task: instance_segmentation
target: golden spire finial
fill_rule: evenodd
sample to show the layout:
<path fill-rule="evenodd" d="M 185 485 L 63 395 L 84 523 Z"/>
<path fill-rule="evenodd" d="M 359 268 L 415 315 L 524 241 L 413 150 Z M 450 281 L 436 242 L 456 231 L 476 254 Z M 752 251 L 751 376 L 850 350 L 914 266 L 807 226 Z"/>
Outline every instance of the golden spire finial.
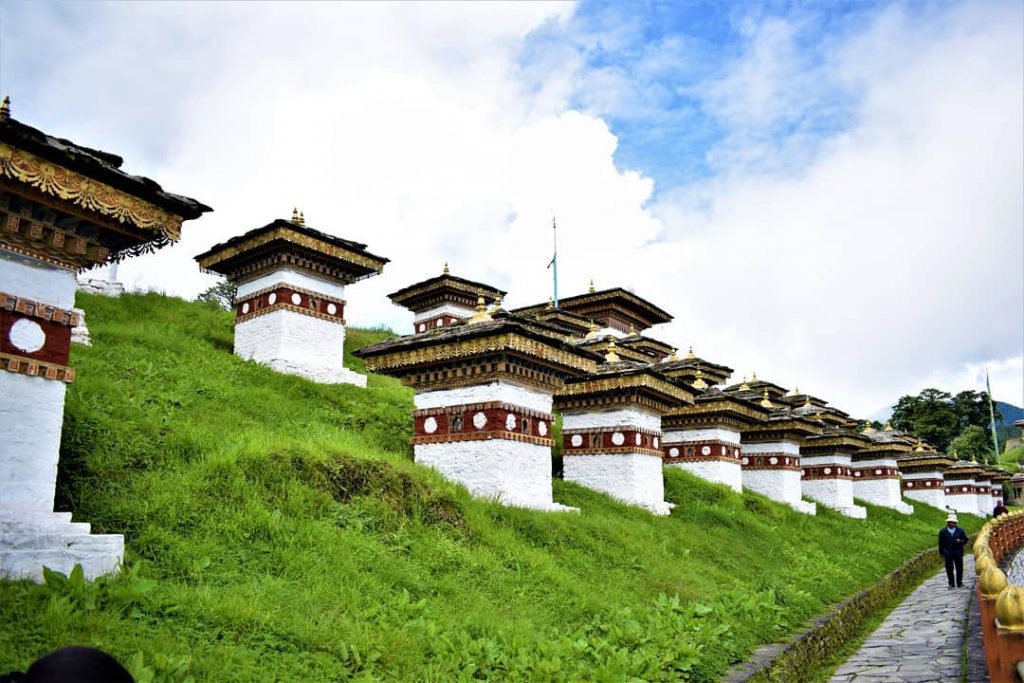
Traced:
<path fill-rule="evenodd" d="M 551 311 L 554 307 L 554 302 L 553 297 L 549 297 L 549 300 L 547 304 L 547 309 Z"/>
<path fill-rule="evenodd" d="M 925 452 L 925 448 L 923 442 L 920 438 L 918 438 L 918 442 L 916 448 L 913 450 L 916 452 Z M 889 429 L 885 430 L 888 431 L 892 431 Z M 888 422 L 887 425 L 888 427 Z"/>
<path fill-rule="evenodd" d="M 695 354 L 694 353 L 692 345 L 691 344 L 688 348 L 688 352 L 686 358 L 688 360 L 692 360 L 696 358 Z"/>
<path fill-rule="evenodd" d="M 492 307 L 489 312 L 492 315 L 499 310 L 500 310 L 503 302 L 501 293 L 496 298 Z"/>
<path fill-rule="evenodd" d="M 767 408 L 772 408 L 774 407 L 770 400 L 767 387 L 765 387 L 763 393 L 762 399 L 760 402 L 760 406 Z"/>
<path fill-rule="evenodd" d="M 634 324 L 630 323 L 630 327 L 628 332 L 629 336 L 635 336 L 637 333 L 637 331 Z"/>
<path fill-rule="evenodd" d="M 477 304 L 475 308 L 475 313 L 469 318 L 468 323 L 471 324 L 489 321 L 492 319 L 490 314 L 488 313 L 485 299 L 482 293 L 480 293 L 477 300 Z"/>
<path fill-rule="evenodd" d="M 605 362 L 612 363 L 619 362 L 620 358 L 616 352 L 616 345 L 615 340 L 616 339 L 612 338 L 605 356 Z"/>
<path fill-rule="evenodd" d="M 593 322 L 589 322 L 589 330 L 585 338 L 591 339 L 596 337 L 599 326 Z"/>
<path fill-rule="evenodd" d="M 298 209 L 295 207 L 292 212 L 291 221 L 294 224 L 300 224 L 300 218 Z"/>
<path fill-rule="evenodd" d="M 883 428 L 883 431 L 890 432 L 891 432 L 895 431 L 891 421 L 891 419 L 887 420 Z M 919 438 L 919 445 L 921 440 Z"/>
<path fill-rule="evenodd" d="M 751 389 L 747 381 L 746 375 L 744 375 L 740 387 L 739 386 L 740 391 L 750 391 Z"/>
<path fill-rule="evenodd" d="M 757 382 L 758 380 L 756 371 L 755 370 L 752 374 L 751 379 L 752 382 Z"/>
<path fill-rule="evenodd" d="M 865 426 L 861 433 L 864 434 L 870 434 L 875 431 L 871 424 L 871 422 L 866 420 L 865 422 Z"/>
<path fill-rule="evenodd" d="M 450 274 L 449 265 L 447 261 L 444 264 L 443 270 L 443 274 L 446 275 Z"/>
<path fill-rule="evenodd" d="M 808 395 L 806 395 L 804 405 L 807 406 L 811 406 L 810 396 Z"/>
<path fill-rule="evenodd" d="M 795 396 L 797 396 L 801 394 L 800 390 L 798 385 L 796 386 L 795 386 L 790 395 Z"/>
<path fill-rule="evenodd" d="M 595 286 L 594 281 L 592 278 L 589 283 L 588 293 L 594 293 L 596 290 Z"/>
<path fill-rule="evenodd" d="M 299 224 L 303 226 L 305 226 L 304 212 L 300 211 L 299 214 Z"/>
<path fill-rule="evenodd" d="M 696 378 L 692 385 L 695 389 L 707 389 L 708 385 L 703 378 L 703 374 L 702 370 L 698 367 L 696 374 Z"/>
<path fill-rule="evenodd" d="M 6 120 L 10 118 L 10 96 L 5 96 L 0 104 L 0 120 Z"/>
<path fill-rule="evenodd" d="M 820 409 L 815 414 L 814 418 L 818 421 L 823 421 L 823 415 Z"/>
<path fill-rule="evenodd" d="M 666 361 L 669 362 L 674 362 L 678 360 L 677 353 L 678 349 L 674 348 L 673 347 L 671 354 L 667 357 Z"/>

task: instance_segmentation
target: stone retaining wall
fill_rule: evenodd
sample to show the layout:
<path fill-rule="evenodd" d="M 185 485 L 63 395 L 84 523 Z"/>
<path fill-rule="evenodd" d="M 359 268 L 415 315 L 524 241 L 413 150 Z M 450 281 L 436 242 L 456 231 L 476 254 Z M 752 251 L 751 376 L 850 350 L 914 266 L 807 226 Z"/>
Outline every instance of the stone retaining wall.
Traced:
<path fill-rule="evenodd" d="M 831 613 L 816 620 L 810 628 L 787 642 L 768 645 L 755 651 L 749 661 L 731 670 L 722 680 L 727 683 L 797 683 L 808 680 L 833 658 L 837 651 L 851 641 L 861 636 L 860 628 L 879 611 L 891 606 L 894 599 L 938 569 L 943 564 L 936 549 L 931 549 L 916 556 L 885 576 L 876 584 L 839 604 Z"/>

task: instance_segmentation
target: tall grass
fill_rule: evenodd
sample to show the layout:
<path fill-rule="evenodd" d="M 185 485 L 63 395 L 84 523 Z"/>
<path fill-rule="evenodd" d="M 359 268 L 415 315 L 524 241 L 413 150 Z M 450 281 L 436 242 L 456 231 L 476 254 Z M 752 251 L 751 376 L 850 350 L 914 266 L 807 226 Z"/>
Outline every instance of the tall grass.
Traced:
<path fill-rule="evenodd" d="M 421 680 L 714 680 L 760 643 L 784 637 L 843 597 L 866 586 L 933 541 L 943 513 L 919 504 L 913 517 L 870 506 L 868 521 L 848 520 L 822 507 L 813 519 L 753 494 L 741 495 L 675 470 L 666 472 L 666 496 L 678 506 L 669 518 L 657 518 L 578 486 L 555 480 L 555 500 L 581 508 L 583 514 L 552 514 L 510 509 L 480 500 L 410 461 L 410 391 L 391 379 L 371 375 L 367 389 L 316 385 L 233 357 L 231 314 L 155 294 L 109 299 L 79 294 L 93 334 L 93 348 L 75 348 L 72 359 L 80 378 L 68 391 L 57 504 L 100 531 L 125 534 L 129 572 L 90 590 L 99 595 L 90 600 L 70 595 L 64 584 L 0 583 L 0 670 L 22 668 L 44 651 L 69 643 L 89 643 L 106 649 L 156 680 L 244 681 Z M 349 330 L 346 351 L 387 335 L 386 331 Z"/>

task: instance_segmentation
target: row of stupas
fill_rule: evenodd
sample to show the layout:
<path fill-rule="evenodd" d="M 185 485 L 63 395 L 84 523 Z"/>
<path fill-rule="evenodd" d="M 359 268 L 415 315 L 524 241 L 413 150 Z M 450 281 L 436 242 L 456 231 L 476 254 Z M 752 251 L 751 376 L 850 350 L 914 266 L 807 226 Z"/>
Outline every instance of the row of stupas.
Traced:
<path fill-rule="evenodd" d="M 903 497 L 958 511 L 985 514 L 1002 495 L 998 484 L 1008 475 L 974 463 L 959 463 L 888 425 L 883 430 L 861 429 L 858 421 L 820 398 L 753 377 L 728 385 L 733 369 L 689 353 L 680 359 L 674 347 L 645 334 L 651 327 L 672 321 L 672 316 L 654 304 L 622 288 L 595 290 L 554 302 L 504 310 L 504 290 L 450 274 L 447 264 L 442 274 L 394 292 L 388 298 L 413 312 L 413 333 L 360 349 L 368 370 L 398 377 L 416 391 L 413 442 L 416 461 L 433 467 L 476 494 L 511 504 L 544 509 L 561 509 L 552 499 L 549 467 L 555 412 L 562 416 L 563 477 L 660 515 L 668 512 L 661 467 L 677 467 L 738 491 L 749 489 L 812 515 L 820 503 L 851 517 L 864 518 L 866 510 L 855 498 L 910 514 L 914 509 Z"/>
<path fill-rule="evenodd" d="M 623 288 L 608 289 L 509 311 L 502 307 L 503 290 L 452 275 L 446 266 L 443 274 L 392 293 L 392 301 L 414 312 L 413 333 L 359 349 L 368 370 L 395 376 L 415 390 L 414 458 L 477 494 L 506 504 L 546 510 L 565 510 L 552 497 L 552 456 L 557 413 L 562 416 L 563 477 L 657 514 L 667 514 L 662 467 L 677 467 L 738 490 L 750 489 L 812 515 L 820 503 L 856 518 L 866 514 L 853 497 L 911 513 L 901 496 L 968 512 L 986 512 L 1002 475 L 972 463 L 957 463 L 894 431 L 857 431 L 857 422 L 825 401 L 755 378 L 728 386 L 733 370 L 691 354 L 679 359 L 673 347 L 643 333 L 673 316 Z M 8 424 L 0 452 L 0 576 L 40 578 L 42 565 L 66 572 L 79 563 L 90 577 L 114 570 L 123 557 L 123 536 L 90 534 L 90 525 L 53 509 L 66 386 L 76 378 L 68 363 L 72 332 L 81 316 L 73 309 L 77 271 L 161 248 L 179 239 L 182 223 L 212 210 L 196 200 L 164 191 L 155 181 L 122 171 L 122 158 L 48 135 L 11 118 L 7 99 L 0 108 L 0 326 L 0 413 Z M 365 245 L 312 229 L 296 209 L 289 220 L 279 219 L 215 246 L 196 257 L 200 267 L 236 283 L 234 352 L 240 357 L 319 382 L 365 385 L 367 379 L 343 366 L 346 286 L 381 273 L 388 259 L 370 253 Z"/>

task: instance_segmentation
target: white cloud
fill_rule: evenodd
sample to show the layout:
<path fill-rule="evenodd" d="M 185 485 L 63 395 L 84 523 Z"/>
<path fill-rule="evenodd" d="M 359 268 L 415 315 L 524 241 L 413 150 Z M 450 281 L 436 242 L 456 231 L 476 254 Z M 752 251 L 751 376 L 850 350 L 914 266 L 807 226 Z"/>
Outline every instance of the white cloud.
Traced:
<path fill-rule="evenodd" d="M 664 198 L 656 208 L 689 275 L 706 284 L 686 303 L 682 320 L 708 354 L 820 394 L 853 411 L 869 414 L 904 393 L 915 393 L 937 377 L 966 382 L 979 362 L 1004 363 L 1022 351 L 1022 160 L 1022 71 L 1019 5 L 967 5 L 918 25 L 899 10 L 886 11 L 867 31 L 835 46 L 834 63 L 823 73 L 863 92 L 855 125 L 816 150 L 813 164 L 766 175 L 741 164 L 700 188 L 687 188 Z M 767 80 L 752 91 L 772 93 L 788 71 L 739 65 L 742 80 Z M 1024 394 L 1020 374 L 1010 372 L 996 397 L 1019 403 Z M 944 387 L 949 389 L 978 388 L 977 384 Z"/>
<path fill-rule="evenodd" d="M 547 299 L 552 215 L 559 219 L 562 295 L 581 291 L 592 276 L 600 287 L 626 285 L 677 316 L 677 322 L 653 335 L 782 384 L 795 384 L 864 415 L 931 382 L 976 380 L 976 365 L 989 362 L 998 398 L 1024 403 L 1018 364 L 1021 342 L 1022 165 L 1020 8 L 1016 5 L 968 5 L 938 12 L 917 24 L 893 9 L 856 36 L 837 40 L 811 71 L 796 49 L 793 25 L 774 18 L 750 25 L 743 57 L 697 95 L 737 133 L 715 152 L 719 175 L 696 187 L 666 193 L 650 208 L 653 180 L 614 167 L 616 138 L 599 117 L 566 110 L 572 87 L 593 86 L 578 52 L 562 50 L 524 69 L 517 61 L 524 37 L 540 26 L 563 26 L 574 9 L 564 4 L 148 4 L 92 5 L 69 22 L 52 9 L 12 5 L 3 33 L 0 73 L 15 99 L 15 116 L 54 133 L 125 155 L 127 168 L 214 206 L 216 212 L 186 226 L 182 244 L 122 267 L 126 282 L 191 296 L 208 283 L 191 258 L 211 244 L 302 208 L 311 226 L 368 244 L 369 250 L 392 259 L 382 275 L 349 288 L 349 321 L 407 329 L 411 316 L 389 304 L 383 294 L 438 272 L 447 260 L 455 273 L 507 288 L 510 307 Z M 780 140 L 761 132 L 840 88 L 862 96 L 854 126 L 827 141 L 797 133 Z M 691 69 L 668 40 L 649 70 Z M 611 72 L 609 99 L 635 97 L 617 73 Z M 636 37 L 631 23 L 613 35 L 624 46 Z M 33 49 L 41 34 L 60 47 L 53 53 Z M 776 164 L 747 163 L 768 155 Z"/>

